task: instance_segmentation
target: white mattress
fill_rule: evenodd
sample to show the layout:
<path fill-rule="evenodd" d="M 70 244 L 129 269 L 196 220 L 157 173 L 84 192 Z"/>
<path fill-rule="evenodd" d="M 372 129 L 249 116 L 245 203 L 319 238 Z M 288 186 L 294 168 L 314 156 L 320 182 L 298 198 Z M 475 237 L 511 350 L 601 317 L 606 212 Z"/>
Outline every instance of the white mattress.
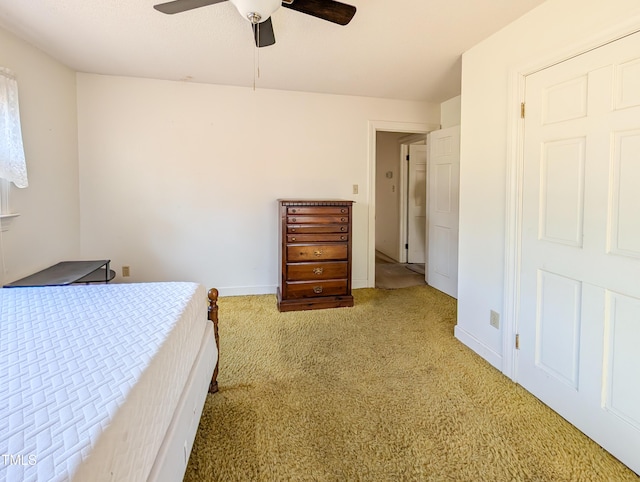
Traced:
<path fill-rule="evenodd" d="M 207 295 L 203 287 L 193 283 L 145 283 L 139 284 L 0 289 L 0 481 L 86 480 L 141 481 L 147 478 L 201 344 L 207 320 Z"/>

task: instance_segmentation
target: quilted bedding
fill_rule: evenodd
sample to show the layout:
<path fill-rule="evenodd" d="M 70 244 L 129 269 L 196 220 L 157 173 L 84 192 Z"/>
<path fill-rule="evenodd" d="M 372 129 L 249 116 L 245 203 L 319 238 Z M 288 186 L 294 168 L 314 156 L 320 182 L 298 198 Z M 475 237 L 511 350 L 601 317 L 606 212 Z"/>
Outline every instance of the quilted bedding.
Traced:
<path fill-rule="evenodd" d="M 204 287 L 193 283 L 143 283 L 135 284 L 0 289 L 0 480 L 17 481 L 105 480 L 126 481 L 146 480 L 200 346 L 207 321 L 207 297 Z"/>

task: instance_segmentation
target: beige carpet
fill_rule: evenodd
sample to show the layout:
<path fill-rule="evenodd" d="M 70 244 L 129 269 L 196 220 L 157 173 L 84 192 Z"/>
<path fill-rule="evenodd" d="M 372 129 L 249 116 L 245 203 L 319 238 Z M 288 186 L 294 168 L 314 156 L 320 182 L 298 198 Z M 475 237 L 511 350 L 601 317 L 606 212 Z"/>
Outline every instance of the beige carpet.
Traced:
<path fill-rule="evenodd" d="M 426 285 L 424 273 L 424 269 L 421 274 L 415 270 L 414 265 L 395 263 L 383 262 L 376 259 L 375 288 L 388 289 L 406 288 L 413 286 Z"/>
<path fill-rule="evenodd" d="M 454 339 L 455 300 L 427 286 L 391 290 L 354 290 L 356 307 L 292 313 L 277 313 L 274 296 L 245 296 L 220 299 L 220 392 L 208 397 L 185 479 L 189 481 L 610 481 L 639 480 L 631 471 L 537 400 Z"/>

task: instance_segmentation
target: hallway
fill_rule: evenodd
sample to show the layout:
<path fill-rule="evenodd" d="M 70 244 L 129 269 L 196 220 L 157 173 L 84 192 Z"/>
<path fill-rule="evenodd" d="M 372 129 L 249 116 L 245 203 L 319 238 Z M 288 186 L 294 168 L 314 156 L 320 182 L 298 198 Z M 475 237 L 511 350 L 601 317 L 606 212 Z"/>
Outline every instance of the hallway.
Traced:
<path fill-rule="evenodd" d="M 383 289 L 394 289 L 426 284 L 425 279 L 425 264 L 404 264 L 398 263 L 376 251 L 376 258 L 375 287 Z"/>

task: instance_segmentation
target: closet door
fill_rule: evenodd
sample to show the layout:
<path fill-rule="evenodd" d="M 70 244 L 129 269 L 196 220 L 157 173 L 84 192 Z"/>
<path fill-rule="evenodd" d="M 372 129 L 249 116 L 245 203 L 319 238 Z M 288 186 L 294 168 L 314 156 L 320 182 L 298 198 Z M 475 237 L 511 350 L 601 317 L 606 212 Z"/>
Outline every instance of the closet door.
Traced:
<path fill-rule="evenodd" d="M 520 349 L 518 354 L 517 381 L 635 471 L 640 471 L 640 326 L 640 35 L 635 34 L 529 76 L 526 80 L 526 101 L 521 261 L 518 326 Z"/>

